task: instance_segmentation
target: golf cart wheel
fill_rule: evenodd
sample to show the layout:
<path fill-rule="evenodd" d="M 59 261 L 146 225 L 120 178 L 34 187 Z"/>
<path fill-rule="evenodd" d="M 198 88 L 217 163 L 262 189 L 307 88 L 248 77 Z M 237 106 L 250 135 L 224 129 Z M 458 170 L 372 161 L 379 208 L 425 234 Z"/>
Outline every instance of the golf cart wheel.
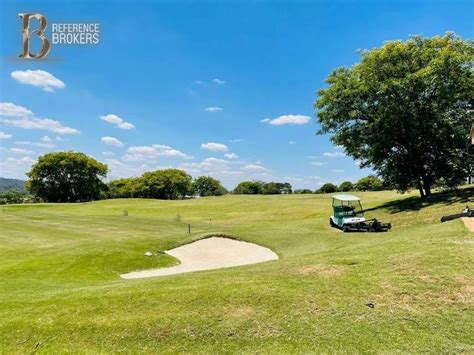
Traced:
<path fill-rule="evenodd" d="M 345 233 L 349 232 L 350 228 L 346 225 L 344 224 L 342 227 L 342 231 Z"/>
<path fill-rule="evenodd" d="M 329 223 L 331 227 L 336 227 L 336 225 L 333 221 L 332 218 L 329 218 Z"/>

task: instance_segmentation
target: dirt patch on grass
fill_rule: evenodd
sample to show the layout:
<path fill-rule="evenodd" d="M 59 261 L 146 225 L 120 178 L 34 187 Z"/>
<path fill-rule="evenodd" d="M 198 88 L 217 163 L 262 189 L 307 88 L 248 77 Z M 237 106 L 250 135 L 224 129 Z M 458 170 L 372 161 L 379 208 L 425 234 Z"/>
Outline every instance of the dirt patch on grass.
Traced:
<path fill-rule="evenodd" d="M 460 286 L 459 292 L 456 293 L 456 299 L 462 303 L 469 304 L 474 304 L 474 279 L 464 276 L 459 276 L 455 279 Z"/>
<path fill-rule="evenodd" d="M 413 289 L 413 283 L 409 282 L 398 284 L 388 281 L 382 281 L 380 287 L 382 292 L 373 297 L 377 306 L 384 306 L 389 308 L 390 310 L 395 309 L 412 312 L 417 312 L 423 308 L 442 305 L 465 304 L 473 305 L 474 301 L 474 279 L 464 276 L 459 276 L 454 278 L 454 282 L 446 283 L 446 280 L 440 279 L 435 283 L 432 283 L 433 279 L 430 278 L 428 282 L 431 286 L 430 290 L 417 289 Z"/>
<path fill-rule="evenodd" d="M 466 227 L 470 232 L 474 232 L 474 218 L 470 217 L 472 218 L 467 217 L 463 217 L 462 219 Z"/>
<path fill-rule="evenodd" d="M 244 306 L 232 307 L 226 310 L 226 314 L 231 316 L 232 317 L 240 319 L 250 319 L 254 314 L 255 313 L 253 308 L 252 307 L 243 305 Z"/>
<path fill-rule="evenodd" d="M 346 268 L 342 266 L 333 266 L 321 264 L 314 264 L 312 265 L 306 265 L 298 269 L 298 273 L 305 276 L 310 275 L 317 275 L 325 277 L 337 277 L 341 276 L 346 272 Z"/>
<path fill-rule="evenodd" d="M 263 325 L 258 327 L 252 335 L 257 338 L 271 338 L 280 336 L 284 333 L 283 332 L 282 330 L 276 327 L 272 326 Z"/>

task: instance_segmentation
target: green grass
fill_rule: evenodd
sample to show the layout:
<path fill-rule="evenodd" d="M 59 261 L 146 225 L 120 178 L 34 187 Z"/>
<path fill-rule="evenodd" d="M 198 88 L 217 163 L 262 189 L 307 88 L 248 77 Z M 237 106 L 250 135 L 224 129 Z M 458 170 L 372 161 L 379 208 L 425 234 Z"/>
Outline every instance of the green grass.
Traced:
<path fill-rule="evenodd" d="M 468 203 L 474 204 L 474 187 L 450 194 L 437 194 L 427 202 L 421 202 L 415 194 L 399 195 L 393 192 L 359 193 L 368 215 L 393 224 L 391 233 L 344 234 L 328 226 L 331 200 L 329 195 L 261 196 L 229 196 L 180 201 L 166 201 L 131 199 L 78 204 L 11 205 L 0 208 L 0 353 L 57 352 L 196 352 L 202 353 L 215 352 L 284 353 L 293 352 L 433 352 L 474 352 L 474 306 L 473 233 L 467 232 L 460 219 L 440 225 L 439 220 L 442 214 L 458 212 Z M 166 254 L 146 258 L 143 252 L 165 250 L 180 245 L 209 232 L 224 233 L 271 248 L 280 256 L 280 260 L 255 265 L 141 280 L 122 280 L 118 275 L 123 272 L 172 265 L 179 262 Z M 192 224 L 192 235 L 187 234 L 187 223 Z M 175 220 L 179 213 L 181 222 Z"/>

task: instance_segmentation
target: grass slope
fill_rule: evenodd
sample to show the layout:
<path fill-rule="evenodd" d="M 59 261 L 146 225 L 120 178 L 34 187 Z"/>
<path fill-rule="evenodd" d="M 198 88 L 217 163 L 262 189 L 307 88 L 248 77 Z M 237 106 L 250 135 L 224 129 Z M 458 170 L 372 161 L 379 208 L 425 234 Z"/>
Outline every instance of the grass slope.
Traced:
<path fill-rule="evenodd" d="M 383 351 L 420 352 L 474 352 L 473 274 L 473 234 L 467 231 L 460 220 L 439 224 L 441 214 L 459 212 L 468 202 L 473 203 L 474 187 L 454 194 L 437 194 L 426 205 L 413 194 L 400 196 L 392 192 L 360 193 L 367 214 L 393 224 L 392 232 L 384 234 L 344 234 L 327 226 L 331 201 L 328 195 L 261 196 L 229 196 L 180 201 L 166 201 L 131 199 L 67 205 L 63 204 L 16 205 L 2 207 L 0 215 L 0 348 L 2 353 L 42 351 L 47 352 L 201 352 L 376 352 Z M 173 265 L 178 261 L 164 254 L 152 258 L 143 255 L 146 250 L 165 250 L 187 242 L 206 232 L 222 232 L 269 247 L 279 254 L 280 260 L 255 265 L 142 280 L 121 280 L 119 273 L 140 269 Z M 187 235 L 187 222 L 192 224 L 192 235 Z"/>

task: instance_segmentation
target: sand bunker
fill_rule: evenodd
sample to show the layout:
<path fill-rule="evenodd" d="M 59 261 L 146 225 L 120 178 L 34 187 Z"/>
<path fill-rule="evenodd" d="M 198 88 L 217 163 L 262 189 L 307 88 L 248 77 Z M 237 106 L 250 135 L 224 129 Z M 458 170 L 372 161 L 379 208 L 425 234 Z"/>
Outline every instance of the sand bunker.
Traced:
<path fill-rule="evenodd" d="M 170 275 L 196 271 L 224 268 L 258 263 L 278 259 L 278 256 L 270 249 L 251 243 L 239 241 L 227 238 L 217 237 L 209 237 L 165 252 L 179 259 L 181 264 L 171 267 L 138 271 L 122 274 L 121 277 L 125 279 L 131 279 Z"/>
<path fill-rule="evenodd" d="M 469 231 L 474 232 L 474 218 L 472 217 L 463 217 L 462 219 L 466 227 Z"/>

